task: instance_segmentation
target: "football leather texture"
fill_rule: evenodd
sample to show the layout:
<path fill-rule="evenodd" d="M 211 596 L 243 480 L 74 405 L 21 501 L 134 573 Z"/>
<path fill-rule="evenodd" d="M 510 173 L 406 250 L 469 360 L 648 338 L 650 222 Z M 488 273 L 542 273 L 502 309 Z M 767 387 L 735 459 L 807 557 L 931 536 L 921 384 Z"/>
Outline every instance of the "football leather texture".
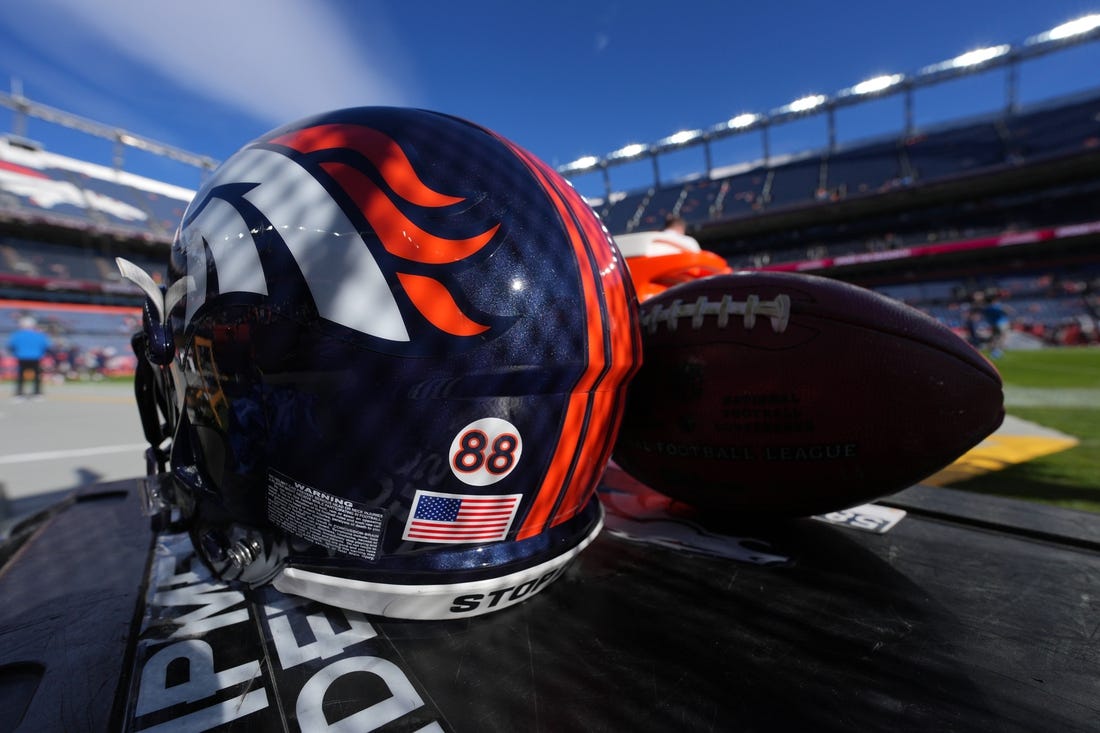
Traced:
<path fill-rule="evenodd" d="M 822 277 L 791 273 L 747 272 L 715 276 L 676 286 L 641 304 L 643 364 L 628 391 L 627 404 L 613 458 L 620 467 L 658 492 L 701 508 L 744 514 L 804 516 L 847 508 L 909 487 L 949 464 L 998 428 L 1004 418 L 1002 382 L 993 364 L 954 332 L 923 312 L 863 288 Z"/>

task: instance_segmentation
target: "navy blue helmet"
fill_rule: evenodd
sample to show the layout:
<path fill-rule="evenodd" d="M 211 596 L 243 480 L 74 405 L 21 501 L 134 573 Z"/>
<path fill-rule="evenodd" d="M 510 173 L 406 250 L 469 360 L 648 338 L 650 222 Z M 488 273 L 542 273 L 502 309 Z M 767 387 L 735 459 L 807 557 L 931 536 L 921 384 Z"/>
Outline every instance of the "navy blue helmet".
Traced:
<path fill-rule="evenodd" d="M 595 489 L 616 438 L 627 383 L 640 362 L 635 296 L 623 260 L 597 217 L 567 182 L 528 152 L 482 127 L 435 112 L 396 108 L 358 108 L 326 113 L 278 129 L 245 146 L 216 171 L 187 208 L 175 239 L 163 288 L 125 261 L 119 265 L 150 294 L 143 332 L 134 338 L 141 358 L 137 389 L 147 435 L 163 468 L 159 500 L 187 528 L 200 555 L 219 578 L 261 584 L 363 612 L 402 618 L 456 618 L 501 609 L 541 591 L 597 535 L 603 520 Z"/>

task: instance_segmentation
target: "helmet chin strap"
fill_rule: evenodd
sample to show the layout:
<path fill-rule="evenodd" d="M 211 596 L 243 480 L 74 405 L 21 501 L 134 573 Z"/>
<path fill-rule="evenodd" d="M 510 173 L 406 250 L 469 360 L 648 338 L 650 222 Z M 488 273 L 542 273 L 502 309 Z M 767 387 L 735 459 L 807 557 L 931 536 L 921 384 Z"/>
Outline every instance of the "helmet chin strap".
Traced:
<path fill-rule="evenodd" d="M 135 395 L 144 435 L 150 446 L 145 452 L 147 475 L 162 473 L 166 470 L 169 454 L 163 446 L 166 439 L 170 437 L 168 425 L 161 421 L 165 406 L 162 390 L 158 389 L 158 381 L 153 367 L 146 358 L 148 338 L 146 332 L 138 332 L 131 338 L 131 344 L 137 359 L 134 380 Z"/>

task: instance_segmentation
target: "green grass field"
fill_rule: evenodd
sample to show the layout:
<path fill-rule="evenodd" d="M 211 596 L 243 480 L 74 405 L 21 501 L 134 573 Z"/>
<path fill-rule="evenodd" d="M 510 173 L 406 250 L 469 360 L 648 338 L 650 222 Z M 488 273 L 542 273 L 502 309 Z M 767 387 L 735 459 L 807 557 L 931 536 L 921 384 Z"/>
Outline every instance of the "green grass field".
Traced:
<path fill-rule="evenodd" d="M 1033 351 L 1009 351 L 995 362 L 1005 384 L 1006 411 L 1011 415 L 1072 435 L 1081 442 L 1076 447 L 955 484 L 953 488 L 1043 502 L 1081 510 L 1100 512 L 1100 348 L 1068 348 Z"/>

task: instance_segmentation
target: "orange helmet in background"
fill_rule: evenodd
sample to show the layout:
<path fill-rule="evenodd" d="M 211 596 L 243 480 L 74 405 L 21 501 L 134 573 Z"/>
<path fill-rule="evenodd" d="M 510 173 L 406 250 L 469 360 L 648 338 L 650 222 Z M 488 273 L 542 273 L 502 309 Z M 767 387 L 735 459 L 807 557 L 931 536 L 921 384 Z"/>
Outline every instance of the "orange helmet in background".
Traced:
<path fill-rule="evenodd" d="M 715 253 L 701 249 L 694 238 L 671 231 L 648 231 L 615 236 L 615 241 L 626 261 L 639 301 L 644 301 L 677 284 L 734 271 L 724 259 Z"/>

